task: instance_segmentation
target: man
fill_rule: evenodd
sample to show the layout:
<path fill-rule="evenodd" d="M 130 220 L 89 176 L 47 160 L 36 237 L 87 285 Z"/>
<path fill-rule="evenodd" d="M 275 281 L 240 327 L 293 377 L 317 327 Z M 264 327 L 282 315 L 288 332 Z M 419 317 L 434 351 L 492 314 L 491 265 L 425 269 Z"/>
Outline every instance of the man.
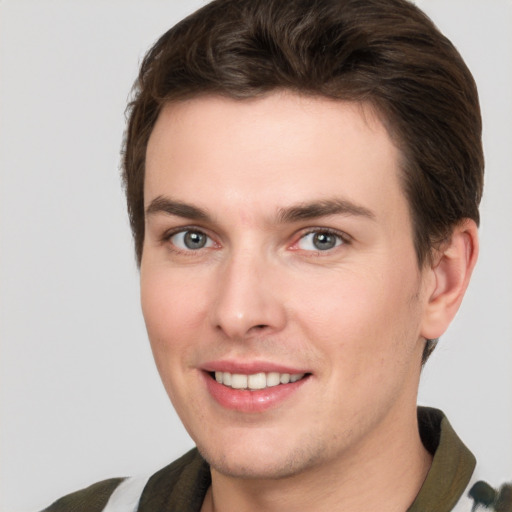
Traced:
<path fill-rule="evenodd" d="M 479 504 L 510 510 L 510 487 L 498 490 L 472 479 L 476 462 L 439 410 L 415 410 L 421 367 L 453 318 L 464 296 L 478 253 L 477 229 L 483 178 L 480 113 L 475 83 L 458 53 L 417 8 L 404 0 L 332 1 L 223 0 L 211 3 L 170 30 L 156 43 L 143 62 L 129 116 L 124 162 L 124 178 L 141 279 L 142 308 L 157 366 L 170 399 L 198 448 L 146 480 L 109 480 L 55 502 L 48 510 L 216 510 L 362 510 L 419 511 L 468 510 Z"/>

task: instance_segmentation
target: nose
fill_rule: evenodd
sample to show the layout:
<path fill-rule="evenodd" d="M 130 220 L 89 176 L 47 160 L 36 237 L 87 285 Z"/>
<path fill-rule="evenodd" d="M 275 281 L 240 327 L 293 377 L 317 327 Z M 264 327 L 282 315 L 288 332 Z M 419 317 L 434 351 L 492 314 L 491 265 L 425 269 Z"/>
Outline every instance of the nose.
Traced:
<path fill-rule="evenodd" d="M 217 284 L 216 299 L 212 309 L 212 322 L 216 330 L 222 331 L 224 335 L 233 340 L 243 340 L 258 334 L 267 334 L 279 332 L 283 329 L 286 323 L 286 311 L 280 284 L 279 271 L 274 264 L 268 262 L 260 255 L 247 253 L 242 255 L 233 255 L 228 261 L 224 262 Z"/>

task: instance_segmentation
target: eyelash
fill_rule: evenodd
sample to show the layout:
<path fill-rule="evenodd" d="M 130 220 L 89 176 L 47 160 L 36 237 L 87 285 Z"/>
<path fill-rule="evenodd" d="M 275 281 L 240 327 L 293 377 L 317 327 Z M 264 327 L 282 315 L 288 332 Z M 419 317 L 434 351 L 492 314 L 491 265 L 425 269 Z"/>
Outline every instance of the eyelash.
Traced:
<path fill-rule="evenodd" d="M 294 243 L 292 247 L 293 250 L 301 250 L 297 245 L 309 235 L 314 234 L 323 234 L 336 237 L 340 243 L 329 249 L 321 250 L 322 249 L 312 250 L 303 250 L 308 253 L 308 256 L 313 256 L 326 255 L 330 254 L 334 250 L 344 245 L 349 245 L 351 242 L 351 238 L 345 233 L 330 228 L 318 227 L 310 228 L 300 234 L 300 237 Z"/>
<path fill-rule="evenodd" d="M 300 234 L 300 235 L 290 248 L 292 250 L 301 250 L 297 245 L 308 236 L 312 234 L 323 234 L 336 237 L 340 243 L 331 248 L 323 250 L 319 249 L 315 250 L 302 250 L 308 254 L 308 256 L 313 256 L 331 253 L 335 249 L 341 246 L 351 244 L 351 238 L 345 233 L 329 228 L 324 228 L 317 227 L 310 228 Z M 199 228 L 195 226 L 187 226 L 176 228 L 170 231 L 164 232 L 160 242 L 172 245 L 170 249 L 174 252 L 191 256 L 199 253 L 201 249 L 207 249 L 212 247 L 202 247 L 195 249 L 182 249 L 171 242 L 172 237 L 181 234 L 185 235 L 187 232 L 198 233 L 207 237 L 214 245 L 218 246 L 211 236 L 208 235 L 203 228 Z"/>
<path fill-rule="evenodd" d="M 184 227 L 176 228 L 169 231 L 165 232 L 161 238 L 161 242 L 165 244 L 169 244 L 172 251 L 181 254 L 192 256 L 200 252 L 200 248 L 201 249 L 210 247 L 203 247 L 196 249 L 183 249 L 179 247 L 175 244 L 170 241 L 175 236 L 179 234 L 183 234 L 184 235 L 188 232 L 192 233 L 196 233 L 204 235 L 210 241 L 215 245 L 219 245 L 213 240 L 213 238 L 207 234 L 203 228 L 199 228 L 195 226 L 186 226 Z"/>

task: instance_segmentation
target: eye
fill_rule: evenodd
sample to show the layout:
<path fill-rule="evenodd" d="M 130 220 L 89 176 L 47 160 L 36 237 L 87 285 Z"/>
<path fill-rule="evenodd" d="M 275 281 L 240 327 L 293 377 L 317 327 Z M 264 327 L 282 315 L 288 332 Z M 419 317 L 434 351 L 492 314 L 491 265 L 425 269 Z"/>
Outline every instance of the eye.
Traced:
<path fill-rule="evenodd" d="M 326 230 L 319 230 L 317 231 L 310 232 L 301 237 L 297 245 L 298 249 L 309 251 L 326 251 L 342 245 L 345 241 L 340 235 Z"/>
<path fill-rule="evenodd" d="M 180 250 L 189 251 L 193 251 L 214 246 L 213 240 L 204 233 L 197 230 L 184 230 L 173 234 L 169 238 L 170 242 Z"/>

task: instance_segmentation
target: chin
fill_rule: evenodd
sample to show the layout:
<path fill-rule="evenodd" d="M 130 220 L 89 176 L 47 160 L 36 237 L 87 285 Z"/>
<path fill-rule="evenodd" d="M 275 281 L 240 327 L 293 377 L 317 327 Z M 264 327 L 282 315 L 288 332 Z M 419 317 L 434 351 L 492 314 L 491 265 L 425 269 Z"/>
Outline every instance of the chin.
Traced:
<path fill-rule="evenodd" d="M 291 447 L 260 445 L 255 447 L 247 446 L 233 446 L 221 452 L 218 447 L 213 448 L 197 445 L 201 454 L 214 470 L 227 477 L 245 479 L 280 479 L 289 477 L 299 474 L 320 464 L 324 458 L 322 451 L 311 446 Z"/>

